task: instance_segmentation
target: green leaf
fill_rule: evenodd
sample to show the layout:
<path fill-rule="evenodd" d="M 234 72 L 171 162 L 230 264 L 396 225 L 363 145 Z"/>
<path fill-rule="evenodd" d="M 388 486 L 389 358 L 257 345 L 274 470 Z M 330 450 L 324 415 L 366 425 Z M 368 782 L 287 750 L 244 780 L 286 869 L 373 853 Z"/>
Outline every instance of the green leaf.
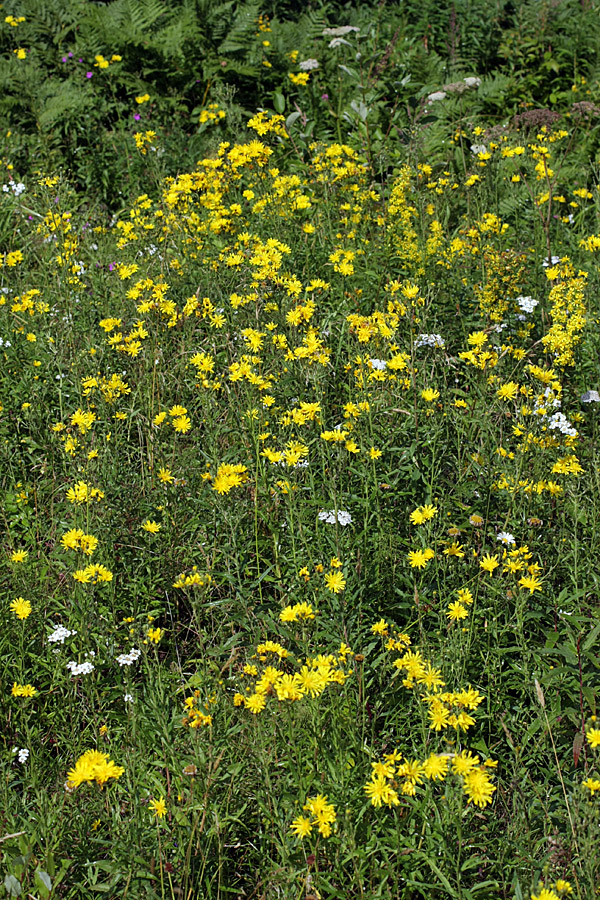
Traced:
<path fill-rule="evenodd" d="M 9 897 L 13 897 L 20 896 L 22 892 L 21 884 L 15 876 L 11 874 L 7 874 L 4 879 L 4 886 L 6 890 Z"/>
<path fill-rule="evenodd" d="M 43 898 L 49 898 L 52 888 L 52 882 L 49 874 L 45 871 L 37 867 L 34 873 L 34 882 L 37 889 Z"/>

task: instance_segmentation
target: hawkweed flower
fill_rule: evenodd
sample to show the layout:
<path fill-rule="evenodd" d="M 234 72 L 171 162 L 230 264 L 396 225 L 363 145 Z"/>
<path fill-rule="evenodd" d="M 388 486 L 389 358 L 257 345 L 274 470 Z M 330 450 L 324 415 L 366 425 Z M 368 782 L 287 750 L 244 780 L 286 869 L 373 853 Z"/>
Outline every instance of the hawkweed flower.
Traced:
<path fill-rule="evenodd" d="M 30 601 L 20 597 L 11 602 L 10 608 L 20 620 L 25 620 L 31 614 L 32 608 Z"/>
<path fill-rule="evenodd" d="M 148 802 L 149 809 L 153 811 L 155 818 L 159 819 L 165 817 L 167 809 L 165 802 L 162 796 L 158 799 L 153 798 Z"/>

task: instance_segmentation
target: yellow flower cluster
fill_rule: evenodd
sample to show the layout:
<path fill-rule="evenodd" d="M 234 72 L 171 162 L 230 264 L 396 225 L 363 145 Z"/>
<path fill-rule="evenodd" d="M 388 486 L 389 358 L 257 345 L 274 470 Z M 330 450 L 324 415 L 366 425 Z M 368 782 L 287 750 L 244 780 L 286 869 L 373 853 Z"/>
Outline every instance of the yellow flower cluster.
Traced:
<path fill-rule="evenodd" d="M 300 815 L 295 818 L 290 826 L 290 830 L 300 839 L 310 835 L 315 827 L 323 838 L 327 838 L 331 836 L 333 826 L 336 821 L 336 811 L 334 805 L 327 800 L 327 796 L 319 794 L 314 797 L 309 797 L 303 806 L 303 810 L 307 812 L 306 816 Z"/>
<path fill-rule="evenodd" d="M 114 574 L 103 565 L 92 564 L 73 573 L 74 580 L 83 584 L 95 584 L 111 582 Z"/>
<path fill-rule="evenodd" d="M 96 750 L 90 749 L 78 758 L 73 768 L 68 771 L 66 786 L 68 790 L 73 790 L 82 784 L 95 782 L 102 787 L 111 779 L 118 780 L 124 773 L 124 768 L 116 765 L 106 754 Z"/>
<path fill-rule="evenodd" d="M 80 529 L 71 529 L 61 536 L 61 544 L 65 549 L 80 550 L 87 556 L 91 556 L 97 547 L 98 543 L 98 539 L 91 535 L 86 534 Z"/>
<path fill-rule="evenodd" d="M 253 683 L 246 688 L 246 693 L 237 692 L 234 697 L 234 705 L 243 706 L 255 716 L 265 709 L 268 697 L 276 697 L 279 702 L 288 701 L 298 701 L 308 696 L 317 697 L 331 684 L 343 685 L 352 673 L 348 665 L 348 659 L 353 653 L 347 645 L 342 644 L 337 654 L 323 654 L 298 661 L 296 671 L 281 669 L 268 664 L 262 672 L 252 663 L 245 665 L 242 676 L 254 679 Z M 256 654 L 261 661 L 266 661 L 268 653 L 285 660 L 289 658 L 288 651 L 278 643 L 268 641 L 256 647 Z"/>
<path fill-rule="evenodd" d="M 496 788 L 492 782 L 491 770 L 497 764 L 489 759 L 481 765 L 479 757 L 466 750 L 456 753 L 431 754 L 423 761 L 405 758 L 398 750 L 384 755 L 383 760 L 372 764 L 371 779 L 364 785 L 364 789 L 372 805 L 376 807 L 387 806 L 396 806 L 400 804 L 400 795 L 415 796 L 417 787 L 426 779 L 430 781 L 442 781 L 451 773 L 460 777 L 462 788 L 469 801 L 481 808 L 491 803 Z"/>

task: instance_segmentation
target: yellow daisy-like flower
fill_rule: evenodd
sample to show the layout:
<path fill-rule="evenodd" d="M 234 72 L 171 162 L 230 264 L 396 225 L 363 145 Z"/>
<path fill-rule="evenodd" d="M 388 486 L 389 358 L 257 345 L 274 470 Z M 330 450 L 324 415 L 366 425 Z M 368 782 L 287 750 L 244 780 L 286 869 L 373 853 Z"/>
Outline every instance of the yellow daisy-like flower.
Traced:
<path fill-rule="evenodd" d="M 32 608 L 30 601 L 20 597 L 11 602 L 10 608 L 20 620 L 24 620 L 31 614 Z"/>
<path fill-rule="evenodd" d="M 492 574 L 494 570 L 498 567 L 499 563 L 497 556 L 494 555 L 486 554 L 480 562 L 480 567 L 485 571 Z"/>
<path fill-rule="evenodd" d="M 542 582 L 533 575 L 525 576 L 521 577 L 518 583 L 521 587 L 525 589 L 529 589 L 531 595 L 537 590 L 541 590 L 542 586 Z"/>
<path fill-rule="evenodd" d="M 160 797 L 158 800 L 154 798 L 150 800 L 148 805 L 149 809 L 153 811 L 155 818 L 161 818 L 165 817 L 167 811 L 165 802 L 163 797 Z"/>
<path fill-rule="evenodd" d="M 468 613 L 466 608 L 458 601 L 453 601 L 455 602 L 450 603 L 446 614 L 450 620 L 455 621 L 463 619 L 467 617 Z"/>
<path fill-rule="evenodd" d="M 596 728 L 591 728 L 586 734 L 587 739 L 590 746 L 594 749 L 600 746 L 600 729 Z"/>
<path fill-rule="evenodd" d="M 329 590 L 336 594 L 341 593 L 345 589 L 346 583 L 343 574 L 339 569 L 328 573 L 324 575 L 325 582 L 328 589 Z"/>
<path fill-rule="evenodd" d="M 147 520 L 142 524 L 141 528 L 146 531 L 150 533 L 154 534 L 158 533 L 161 527 L 160 523 L 158 523 L 152 520 Z"/>
<path fill-rule="evenodd" d="M 11 561 L 15 563 L 21 563 L 26 560 L 28 555 L 28 551 L 20 550 L 21 551 L 16 551 L 11 554 Z"/>

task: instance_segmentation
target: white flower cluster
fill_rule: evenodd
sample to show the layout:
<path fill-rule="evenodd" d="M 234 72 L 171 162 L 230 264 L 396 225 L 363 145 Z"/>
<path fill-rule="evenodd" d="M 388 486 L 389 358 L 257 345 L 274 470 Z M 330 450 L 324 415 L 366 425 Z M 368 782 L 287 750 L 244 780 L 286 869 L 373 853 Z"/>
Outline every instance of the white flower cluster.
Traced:
<path fill-rule="evenodd" d="M 70 671 L 72 676 L 85 675 L 90 674 L 94 669 L 94 665 L 89 661 L 85 661 L 82 663 L 78 663 L 74 661 L 70 661 L 65 665 Z"/>
<path fill-rule="evenodd" d="M 53 643 L 58 643 L 63 644 L 66 639 L 76 634 L 76 630 L 71 630 L 62 625 L 58 625 L 52 633 L 47 638 L 48 642 Z"/>
<path fill-rule="evenodd" d="M 438 334 L 420 334 L 414 345 L 416 349 L 425 346 L 436 348 L 434 347 L 445 348 L 445 340 Z"/>
<path fill-rule="evenodd" d="M 8 341 L 4 341 L 1 337 L 0 340 L 0 348 L 4 347 L 8 348 L 11 347 L 11 343 Z"/>
<path fill-rule="evenodd" d="M 385 370 L 387 366 L 387 362 L 383 360 L 375 358 L 370 360 L 370 364 L 372 369 L 381 371 Z"/>
<path fill-rule="evenodd" d="M 516 298 L 516 301 L 523 313 L 529 314 L 533 312 L 539 301 L 536 300 L 529 296 L 520 296 Z"/>
<path fill-rule="evenodd" d="M 549 407 L 556 409 L 560 408 L 562 404 L 560 399 L 553 395 L 552 387 L 547 387 L 544 392 L 543 396 L 543 400 L 536 399 L 534 403 L 533 412 L 538 415 L 540 410 L 544 410 Z M 545 419 L 548 418 L 547 414 L 542 414 L 540 418 Z"/>
<path fill-rule="evenodd" d="M 358 32 L 360 27 L 347 25 L 346 26 L 328 27 L 322 30 L 322 35 L 324 36 L 337 37 L 344 36 L 353 32 Z"/>
<path fill-rule="evenodd" d="M 549 419 L 548 424 L 548 428 L 553 430 L 555 429 L 561 431 L 562 434 L 574 437 L 579 433 L 577 431 L 562 412 L 555 412 Z"/>
<path fill-rule="evenodd" d="M 341 510 L 333 510 L 329 511 L 321 511 L 318 515 L 319 520 L 332 524 L 338 523 L 343 526 L 351 524 L 352 520 L 351 514 L 349 512 Z"/>
<path fill-rule="evenodd" d="M 316 59 L 310 58 L 303 61 L 300 61 L 298 65 L 300 71 L 310 71 L 319 68 L 319 63 Z"/>
<path fill-rule="evenodd" d="M 125 693 L 124 698 L 124 702 L 133 702 L 134 700 L 133 695 L 129 693 Z"/>
<path fill-rule="evenodd" d="M 542 262 L 543 267 L 547 268 L 548 267 L 557 265 L 560 261 L 560 257 L 554 255 L 549 258 L 547 256 Z"/>
<path fill-rule="evenodd" d="M 600 395 L 598 391 L 594 390 L 590 390 L 586 392 L 581 396 L 581 402 L 585 403 L 600 402 Z"/>
<path fill-rule="evenodd" d="M 29 750 L 25 748 L 19 749 L 15 747 L 12 752 L 14 753 L 18 753 L 18 763 L 24 764 L 27 760 L 30 754 Z"/>
<path fill-rule="evenodd" d="M 476 156 L 482 153 L 487 153 L 487 148 L 485 144 L 472 144 L 470 148 L 472 155 Z"/>
<path fill-rule="evenodd" d="M 6 193 L 12 192 L 15 196 L 18 196 L 26 190 L 25 184 L 20 182 L 16 183 L 11 181 L 9 184 L 4 184 L 2 187 L 2 191 Z"/>
<path fill-rule="evenodd" d="M 121 667 L 125 666 L 129 666 L 136 662 L 141 654 L 140 650 L 136 648 L 132 648 L 128 654 L 122 654 L 116 657 L 117 662 Z"/>

